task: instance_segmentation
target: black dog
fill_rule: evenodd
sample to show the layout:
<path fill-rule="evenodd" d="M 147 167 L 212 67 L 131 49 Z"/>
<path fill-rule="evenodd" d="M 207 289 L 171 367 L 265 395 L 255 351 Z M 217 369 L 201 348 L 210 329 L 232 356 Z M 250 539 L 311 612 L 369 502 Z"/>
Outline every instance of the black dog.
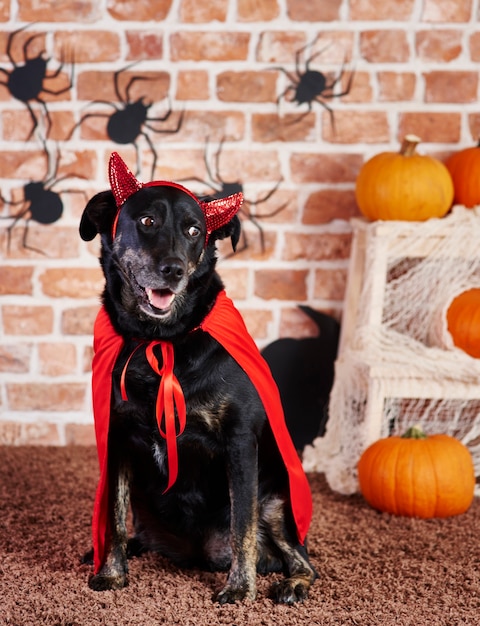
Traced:
<path fill-rule="evenodd" d="M 224 347 L 222 336 L 241 325 L 216 272 L 215 240 L 230 237 L 235 248 L 241 230 L 236 213 L 241 203 L 241 194 L 206 204 L 178 184 L 159 181 L 143 185 L 136 180 L 116 153 L 110 160 L 111 191 L 100 192 L 87 203 L 79 228 L 83 240 L 92 240 L 100 232 L 102 243 L 101 261 L 106 281 L 102 309 L 96 322 L 93 380 L 95 418 L 101 473 L 93 519 L 95 571 L 88 584 L 95 590 L 118 589 L 127 584 L 127 555 L 156 550 L 181 566 L 229 570 L 226 586 L 215 597 L 222 604 L 256 596 L 256 572 L 284 571 L 287 577 L 272 587 L 272 598 L 287 604 L 304 599 L 315 577 L 304 543 L 311 513 L 309 488 L 290 439 L 285 438 L 283 415 L 270 418 L 267 396 L 279 393 L 251 379 L 249 362 L 254 351 L 252 338 L 241 336 L 234 348 Z M 131 503 L 135 536 L 127 542 L 127 510 Z M 240 362 L 236 353 L 246 352 L 246 364 Z M 263 365 L 254 358 L 256 368 L 263 372 Z"/>

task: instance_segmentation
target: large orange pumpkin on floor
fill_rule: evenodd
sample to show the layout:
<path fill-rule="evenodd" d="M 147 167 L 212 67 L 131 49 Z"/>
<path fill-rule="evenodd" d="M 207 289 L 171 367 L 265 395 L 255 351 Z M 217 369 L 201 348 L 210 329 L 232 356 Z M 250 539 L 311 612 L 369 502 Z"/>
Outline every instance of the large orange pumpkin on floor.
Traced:
<path fill-rule="evenodd" d="M 469 208 L 480 205 L 480 141 L 477 146 L 466 148 L 453 154 L 446 160 L 445 164 L 451 175 L 454 184 L 455 202 Z"/>
<path fill-rule="evenodd" d="M 472 458 L 468 449 L 459 440 L 444 434 L 426 436 L 419 427 L 413 427 L 403 436 L 393 436 L 379 440 L 366 449 L 362 455 L 358 464 L 358 475 L 361 492 L 368 503 L 376 509 L 393 514 L 423 518 L 446 517 L 463 513 L 469 508 L 473 500 L 475 480 Z"/>
<path fill-rule="evenodd" d="M 447 327 L 453 341 L 454 345 L 463 350 L 471 356 L 476 358 L 480 358 L 480 288 L 473 288 L 461 293 L 453 299 L 447 311 Z"/>
<path fill-rule="evenodd" d="M 422 221 L 436 217 L 443 217 L 450 209 L 454 195 L 453 183 L 449 172 L 443 163 L 431 156 L 418 154 L 415 149 L 420 139 L 414 135 L 407 135 L 399 153 L 391 152 L 380 153 L 364 163 L 357 177 L 355 193 L 359 209 L 368 218 L 374 220 L 393 220 Z"/>

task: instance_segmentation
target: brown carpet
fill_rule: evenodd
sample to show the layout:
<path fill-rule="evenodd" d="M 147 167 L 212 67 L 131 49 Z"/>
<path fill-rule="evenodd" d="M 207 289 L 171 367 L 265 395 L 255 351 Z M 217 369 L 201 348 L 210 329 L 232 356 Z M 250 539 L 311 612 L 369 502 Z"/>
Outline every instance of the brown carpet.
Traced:
<path fill-rule="evenodd" d="M 420 520 L 395 517 L 375 512 L 358 496 L 347 497 L 332 493 L 321 475 L 310 475 L 314 499 L 314 517 L 309 538 L 312 560 L 320 575 L 307 602 L 293 607 L 275 605 L 266 597 L 273 576 L 259 579 L 258 601 L 222 607 L 211 602 L 212 593 L 222 585 L 224 574 L 177 570 L 159 557 L 151 555 L 130 561 L 130 587 L 118 592 L 93 592 L 86 586 L 90 567 L 80 564 L 80 556 L 90 545 L 90 516 L 97 475 L 96 451 L 83 447 L 51 448 L 0 447 L 0 624 L 24 626 L 45 624 L 63 626 L 181 625 L 185 626 L 304 625 L 443 625 L 447 626 L 480 624 L 480 501 L 476 500 L 466 515 L 443 520 Z"/>

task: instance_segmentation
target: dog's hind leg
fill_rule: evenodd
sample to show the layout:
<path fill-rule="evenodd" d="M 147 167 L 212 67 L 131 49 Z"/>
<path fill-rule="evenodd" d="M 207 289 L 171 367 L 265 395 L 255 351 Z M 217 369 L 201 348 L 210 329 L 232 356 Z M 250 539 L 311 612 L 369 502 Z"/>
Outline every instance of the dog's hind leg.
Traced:
<path fill-rule="evenodd" d="M 317 575 L 315 571 L 309 562 L 306 549 L 298 543 L 293 543 L 288 540 L 285 523 L 285 514 L 284 503 L 278 499 L 274 499 L 265 507 L 262 523 L 266 523 L 268 535 L 280 553 L 284 562 L 288 577 L 273 584 L 270 590 L 271 597 L 278 603 L 291 604 L 306 599 L 309 589 Z"/>
<path fill-rule="evenodd" d="M 98 591 L 121 589 L 127 585 L 128 564 L 127 559 L 127 513 L 129 505 L 129 481 L 127 467 L 117 459 L 115 454 L 110 453 L 109 458 L 109 506 L 108 517 L 110 526 L 107 540 L 105 561 L 99 572 L 91 577 L 88 583 L 91 589 Z"/>

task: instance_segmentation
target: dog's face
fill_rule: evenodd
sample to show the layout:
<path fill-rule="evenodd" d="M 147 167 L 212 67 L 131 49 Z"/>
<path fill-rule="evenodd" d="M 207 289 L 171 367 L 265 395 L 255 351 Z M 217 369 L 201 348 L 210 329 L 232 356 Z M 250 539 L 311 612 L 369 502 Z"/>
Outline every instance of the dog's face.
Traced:
<path fill-rule="evenodd" d="M 211 234 L 206 245 L 207 230 L 203 211 L 194 198 L 180 189 L 168 186 L 145 186 L 128 198 L 119 211 L 114 237 L 112 231 L 117 208 L 111 191 L 102 192 L 90 200 L 85 209 L 80 226 L 80 234 L 84 240 L 93 239 L 98 232 L 102 235 L 102 262 L 107 280 L 107 287 L 116 301 L 120 298 L 122 308 L 129 314 L 141 320 L 153 322 L 157 325 L 174 323 L 183 309 L 191 277 L 196 273 L 213 271 L 215 263 L 214 241 L 230 236 L 234 249 L 239 237 L 240 223 L 236 216 L 227 224 Z M 114 285 L 108 286 L 114 273 L 119 279 Z"/>
<path fill-rule="evenodd" d="M 205 220 L 199 205 L 189 196 L 180 190 L 172 187 L 158 188 L 151 187 L 142 189 L 129 198 L 123 206 L 118 219 L 115 238 L 113 242 L 113 251 L 123 275 L 122 301 L 126 309 L 142 317 L 164 320 L 173 315 L 187 287 L 190 276 L 195 272 L 203 254 L 206 233 Z"/>

